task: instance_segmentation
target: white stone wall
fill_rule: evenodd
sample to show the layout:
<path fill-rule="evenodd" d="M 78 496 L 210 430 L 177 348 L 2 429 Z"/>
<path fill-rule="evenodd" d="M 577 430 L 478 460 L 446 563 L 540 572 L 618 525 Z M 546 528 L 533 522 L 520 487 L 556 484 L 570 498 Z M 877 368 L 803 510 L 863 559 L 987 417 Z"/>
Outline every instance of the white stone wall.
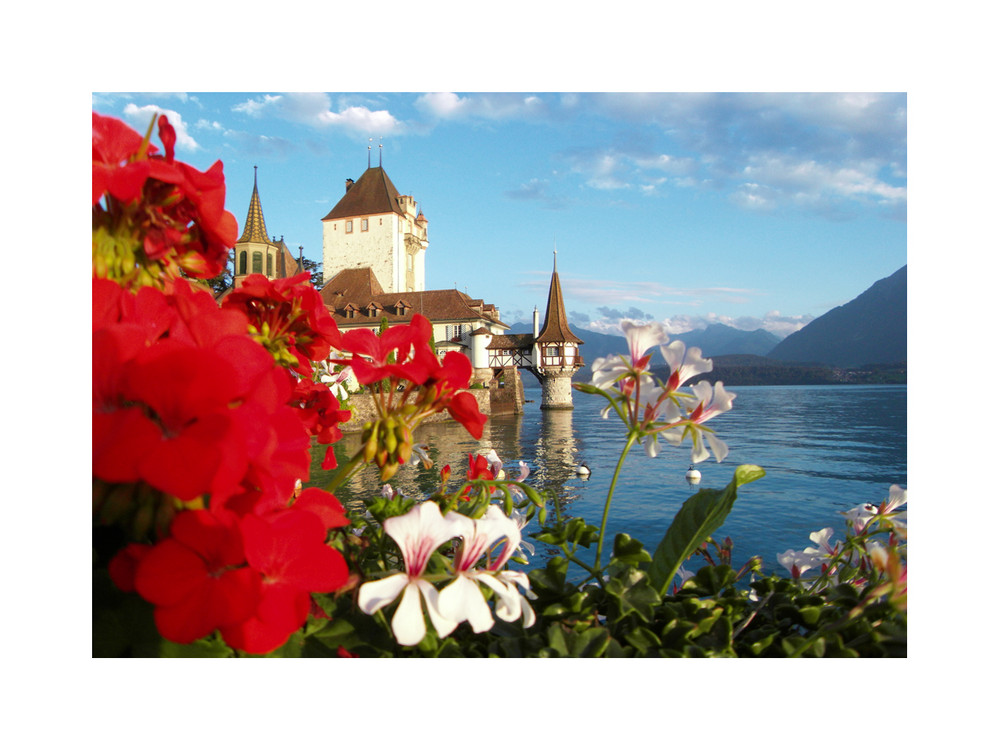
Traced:
<path fill-rule="evenodd" d="M 350 268 L 371 267 L 386 293 L 400 291 L 396 257 L 398 256 L 401 239 L 398 232 L 398 215 L 384 214 L 323 221 L 323 249 L 324 283 L 341 271 Z M 368 230 L 362 230 L 363 219 L 368 219 Z M 348 220 L 352 223 L 352 232 L 346 230 Z"/>
<path fill-rule="evenodd" d="M 414 217 L 389 213 L 323 221 L 323 249 L 324 283 L 342 270 L 350 268 L 371 267 L 386 293 L 406 293 L 408 270 L 413 281 L 413 291 L 423 291 L 426 287 L 425 259 L 427 243 L 425 229 L 414 222 Z M 413 269 L 409 270 L 406 249 L 408 236 L 421 247 L 413 256 Z M 362 229 L 364 219 L 368 219 L 368 230 Z M 347 221 L 351 222 L 352 232 L 346 231 Z"/>

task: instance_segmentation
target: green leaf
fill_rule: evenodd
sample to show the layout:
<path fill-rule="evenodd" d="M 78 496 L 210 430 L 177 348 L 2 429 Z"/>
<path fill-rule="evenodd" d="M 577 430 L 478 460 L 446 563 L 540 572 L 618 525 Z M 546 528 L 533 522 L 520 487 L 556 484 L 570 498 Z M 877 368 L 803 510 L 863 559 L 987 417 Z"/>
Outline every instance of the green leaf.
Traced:
<path fill-rule="evenodd" d="M 660 604 L 661 598 L 654 588 L 650 586 L 644 573 L 633 568 L 620 575 L 615 576 L 608 580 L 605 586 L 605 592 L 613 601 L 619 613 L 613 615 L 613 620 L 617 622 L 629 614 L 635 612 L 643 621 L 650 622 L 654 619 L 654 608 Z"/>
<path fill-rule="evenodd" d="M 755 465 L 741 465 L 735 469 L 733 480 L 722 490 L 703 489 L 685 501 L 654 553 L 649 572 L 651 584 L 663 595 L 682 564 L 714 531 L 720 527 L 730 512 L 736 499 L 738 487 L 758 479 L 766 474 L 763 469 Z"/>
<path fill-rule="evenodd" d="M 619 563 L 624 565 L 633 566 L 652 561 L 651 556 L 643 547 L 640 541 L 632 538 L 627 533 L 618 533 L 614 540 L 614 546 L 612 558 L 612 563 Z"/>
<path fill-rule="evenodd" d="M 656 634 L 643 626 L 638 626 L 624 634 L 624 638 L 628 644 L 634 647 L 640 654 L 644 654 L 661 646 L 660 641 Z"/>

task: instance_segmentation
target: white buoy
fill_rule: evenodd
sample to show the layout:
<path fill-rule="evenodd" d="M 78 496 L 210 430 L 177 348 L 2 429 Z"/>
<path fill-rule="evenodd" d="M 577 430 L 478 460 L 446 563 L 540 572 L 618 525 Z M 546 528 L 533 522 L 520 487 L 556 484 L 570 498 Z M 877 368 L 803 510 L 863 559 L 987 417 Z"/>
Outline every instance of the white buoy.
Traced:
<path fill-rule="evenodd" d="M 589 476 L 592 472 L 586 462 L 581 462 L 579 466 L 576 469 L 576 474 L 585 477 Z"/>
<path fill-rule="evenodd" d="M 689 469 L 686 473 L 685 477 L 690 484 L 698 484 L 701 479 L 701 475 L 700 471 L 694 468 L 693 464 L 689 465 Z"/>

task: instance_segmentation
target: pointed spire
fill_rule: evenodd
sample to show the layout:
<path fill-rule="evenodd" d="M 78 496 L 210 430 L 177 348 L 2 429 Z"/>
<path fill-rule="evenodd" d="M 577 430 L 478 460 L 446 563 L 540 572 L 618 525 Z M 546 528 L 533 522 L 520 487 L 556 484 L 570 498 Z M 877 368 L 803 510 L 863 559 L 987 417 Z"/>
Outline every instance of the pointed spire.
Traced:
<path fill-rule="evenodd" d="M 258 242 L 269 243 L 268 235 L 265 224 L 258 192 L 257 181 L 257 166 L 254 165 L 254 185 L 243 233 L 237 241 L 238 243 L 247 242 Z"/>
<path fill-rule="evenodd" d="M 535 340 L 542 343 L 574 343 L 583 344 L 582 340 L 572 333 L 568 323 L 556 265 L 556 251 L 554 248 L 553 269 L 544 324 L 540 333 Z"/>

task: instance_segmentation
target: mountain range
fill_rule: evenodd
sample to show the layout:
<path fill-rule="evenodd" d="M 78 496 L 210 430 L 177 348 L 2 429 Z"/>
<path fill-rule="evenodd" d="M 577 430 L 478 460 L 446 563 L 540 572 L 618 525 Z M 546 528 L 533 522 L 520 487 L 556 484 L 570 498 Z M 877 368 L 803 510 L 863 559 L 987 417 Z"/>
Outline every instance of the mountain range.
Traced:
<path fill-rule="evenodd" d="M 755 356 L 760 360 L 738 360 L 740 368 L 752 367 L 753 362 L 770 369 L 780 368 L 782 363 L 818 365 L 834 368 L 856 368 L 869 365 L 906 365 L 907 268 L 904 266 L 892 275 L 878 281 L 850 302 L 832 309 L 784 339 L 762 329 L 745 331 L 721 324 L 711 324 L 707 328 L 671 335 L 671 340 L 681 339 L 688 346 L 700 347 L 704 357 Z M 577 376 L 589 377 L 591 363 L 598 357 L 627 353 L 628 349 L 624 336 L 605 334 L 578 328 L 574 331 L 584 342 L 580 349 L 587 366 Z M 531 333 L 531 324 L 523 322 L 512 325 L 510 333 Z M 664 364 L 657 347 L 653 352 L 652 365 Z"/>
<path fill-rule="evenodd" d="M 876 282 L 867 290 L 846 304 L 834 308 L 811 322 L 776 345 L 768 354 L 769 358 L 786 362 L 815 363 L 836 367 L 857 367 L 869 364 L 905 363 L 907 358 L 907 266 L 903 267 L 890 276 Z"/>
<path fill-rule="evenodd" d="M 711 324 L 705 329 L 698 329 L 688 332 L 670 335 L 671 341 L 681 339 L 687 347 L 699 346 L 705 356 L 728 354 L 767 355 L 781 340 L 775 335 L 762 329 L 751 331 L 740 330 L 721 324 Z M 590 364 L 598 357 L 627 353 L 628 348 L 625 336 L 619 335 L 603 334 L 589 330 L 575 329 L 574 331 L 584 342 L 580 349 L 585 362 Z M 517 323 L 512 325 L 510 333 L 530 333 L 532 329 L 531 325 L 526 323 Z M 661 364 L 665 362 L 657 347 L 653 352 L 652 364 Z"/>

